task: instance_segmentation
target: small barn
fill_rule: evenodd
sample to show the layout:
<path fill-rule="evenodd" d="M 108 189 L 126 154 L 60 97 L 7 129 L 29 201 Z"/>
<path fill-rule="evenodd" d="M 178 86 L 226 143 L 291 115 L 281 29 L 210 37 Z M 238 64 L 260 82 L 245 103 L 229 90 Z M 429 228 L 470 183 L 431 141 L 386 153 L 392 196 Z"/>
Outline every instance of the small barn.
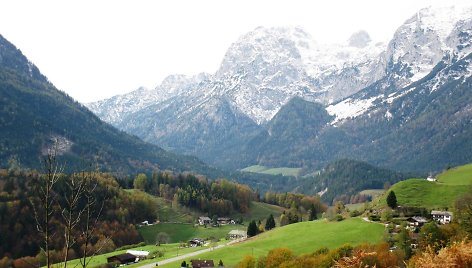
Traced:
<path fill-rule="evenodd" d="M 127 264 L 136 262 L 137 258 L 138 257 L 134 255 L 129 253 L 122 253 L 124 254 L 115 255 L 107 258 L 107 262 L 110 263 Z"/>

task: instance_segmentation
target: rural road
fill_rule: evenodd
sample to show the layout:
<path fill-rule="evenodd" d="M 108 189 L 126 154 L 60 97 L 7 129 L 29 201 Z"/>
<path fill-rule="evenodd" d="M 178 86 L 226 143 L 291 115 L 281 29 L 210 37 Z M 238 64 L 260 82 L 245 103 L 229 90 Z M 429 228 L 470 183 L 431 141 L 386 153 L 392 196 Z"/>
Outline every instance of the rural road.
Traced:
<path fill-rule="evenodd" d="M 242 241 L 244 240 L 242 239 L 237 239 L 239 240 L 234 240 L 229 242 L 225 244 L 217 245 L 219 246 L 212 247 L 189 253 L 179 256 L 174 257 L 157 262 L 141 266 L 139 267 L 142 268 L 147 268 L 156 267 L 156 263 L 159 266 L 173 262 L 180 260 L 188 259 L 189 258 L 203 253 L 212 251 L 216 249 L 222 248 L 229 245 Z"/>

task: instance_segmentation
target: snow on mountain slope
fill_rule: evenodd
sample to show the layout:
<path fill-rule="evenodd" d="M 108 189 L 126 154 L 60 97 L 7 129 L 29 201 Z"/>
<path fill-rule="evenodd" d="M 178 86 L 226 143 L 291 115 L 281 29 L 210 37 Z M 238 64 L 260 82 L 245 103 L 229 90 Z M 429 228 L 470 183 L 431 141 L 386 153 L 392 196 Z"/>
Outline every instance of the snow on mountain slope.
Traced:
<path fill-rule="evenodd" d="M 385 64 L 383 58 L 379 56 L 385 48 L 385 44 L 372 42 L 366 32 L 362 31 L 356 33 L 343 44 L 319 44 L 307 33 L 299 27 L 277 27 L 269 28 L 259 27 L 240 38 L 230 46 L 219 68 L 214 76 L 203 74 L 193 77 L 178 75 L 169 76 L 159 86 L 152 90 L 142 88 L 130 93 L 86 105 L 103 120 L 118 126 L 123 118 L 152 105 L 160 103 L 172 98 L 188 99 L 184 106 L 190 110 L 199 104 L 191 99 L 201 99 L 201 94 L 217 97 L 225 96 L 231 104 L 258 124 L 269 121 L 285 103 L 295 96 L 299 96 L 311 101 L 318 101 L 326 104 L 344 98 L 377 80 L 384 74 Z M 202 80 L 210 81 L 199 86 Z"/>
<path fill-rule="evenodd" d="M 421 10 L 402 25 L 396 32 L 389 44 L 385 55 L 387 63 L 386 76 L 382 79 L 368 91 L 357 94 L 327 107 L 330 114 L 336 116 L 334 124 L 338 124 L 344 120 L 362 115 L 375 107 L 371 102 L 376 99 L 378 104 L 384 102 L 390 103 L 414 90 L 409 86 L 428 75 L 441 61 L 445 66 L 466 56 L 472 52 L 472 7 L 462 8 L 448 7 L 446 8 L 427 8 Z M 453 73 L 449 73 L 444 76 L 438 75 L 431 78 L 431 91 L 433 91 L 450 78 Z M 465 77 L 462 72 L 458 77 Z M 387 113 L 385 117 L 391 117 Z"/>
<path fill-rule="evenodd" d="M 157 103 L 160 103 L 173 97 L 182 94 L 189 85 L 201 83 L 199 82 L 209 79 L 210 75 L 202 73 L 192 77 L 181 75 L 172 75 L 165 78 L 160 85 L 153 89 L 149 89 L 142 87 L 129 93 L 115 96 L 111 98 L 91 103 L 85 104 L 88 108 L 103 120 L 116 126 L 120 124 L 124 117 L 139 111 L 147 107 Z"/>

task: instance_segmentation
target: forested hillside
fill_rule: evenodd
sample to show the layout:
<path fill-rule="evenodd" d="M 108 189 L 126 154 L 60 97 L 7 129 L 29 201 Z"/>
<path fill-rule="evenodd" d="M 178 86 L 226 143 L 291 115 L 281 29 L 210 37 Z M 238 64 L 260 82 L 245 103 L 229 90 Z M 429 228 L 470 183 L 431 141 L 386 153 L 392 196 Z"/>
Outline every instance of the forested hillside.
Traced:
<path fill-rule="evenodd" d="M 67 167 L 71 170 L 78 169 L 92 164 L 102 171 L 111 171 L 124 174 L 145 170 L 150 171 L 160 169 L 166 169 L 184 171 L 193 171 L 216 177 L 220 174 L 194 157 L 179 156 L 165 151 L 157 146 L 146 143 L 135 137 L 127 134 L 103 122 L 86 108 L 64 93 L 56 89 L 22 53 L 0 35 L 0 166 L 6 167 L 9 160 L 27 168 L 38 168 L 40 164 L 40 157 L 56 142 L 58 146 L 58 152 L 69 163 Z"/>
<path fill-rule="evenodd" d="M 358 161 L 344 159 L 328 164 L 316 175 L 305 178 L 298 189 L 303 193 L 310 194 L 322 193 L 322 200 L 329 203 L 335 200 L 339 200 L 345 203 L 354 203 L 367 201 L 367 196 L 359 196 L 359 192 L 366 189 L 383 189 L 386 185 L 390 186 L 397 182 L 411 177 L 412 174 L 397 172 L 373 166 L 367 163 Z"/>

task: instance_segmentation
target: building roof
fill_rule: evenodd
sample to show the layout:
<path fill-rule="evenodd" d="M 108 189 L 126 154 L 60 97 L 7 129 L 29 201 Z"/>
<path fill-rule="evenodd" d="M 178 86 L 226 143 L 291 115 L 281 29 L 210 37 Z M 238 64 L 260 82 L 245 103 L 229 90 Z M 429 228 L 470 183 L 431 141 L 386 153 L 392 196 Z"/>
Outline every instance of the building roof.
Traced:
<path fill-rule="evenodd" d="M 133 250 L 127 250 L 126 253 L 129 253 L 136 256 L 147 256 L 149 255 L 149 251 L 145 251 Z"/>
<path fill-rule="evenodd" d="M 410 219 L 419 223 L 426 223 L 429 221 L 426 218 L 418 216 L 415 216 L 408 219 L 409 221 Z"/>
<path fill-rule="evenodd" d="M 134 260 L 138 257 L 134 255 L 129 253 L 122 253 L 124 254 L 115 255 L 107 258 L 108 260 L 111 259 L 116 259 L 123 263 L 124 262 L 134 261 Z"/>
<path fill-rule="evenodd" d="M 191 260 L 192 266 L 193 268 L 208 267 L 215 267 L 214 264 L 213 260 Z"/>
<path fill-rule="evenodd" d="M 205 216 L 202 216 L 198 218 L 201 220 L 206 221 L 211 221 L 211 219 L 210 218 Z"/>
<path fill-rule="evenodd" d="M 451 216 L 453 215 L 452 212 L 444 211 L 439 211 L 433 210 L 432 212 L 431 210 L 431 215 L 447 216 Z"/>

